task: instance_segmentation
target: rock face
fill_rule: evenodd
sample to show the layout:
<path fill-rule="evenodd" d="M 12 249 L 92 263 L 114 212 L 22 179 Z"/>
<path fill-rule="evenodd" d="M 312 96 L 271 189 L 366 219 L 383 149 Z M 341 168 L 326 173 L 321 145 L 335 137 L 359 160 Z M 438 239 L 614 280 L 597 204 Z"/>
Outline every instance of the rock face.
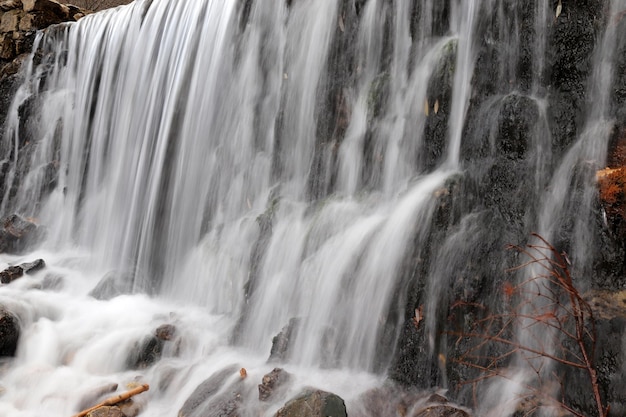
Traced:
<path fill-rule="evenodd" d="M 291 400 L 283 407 L 276 412 L 275 417 L 347 417 L 346 407 L 343 399 L 334 394 L 319 390 L 311 390 L 304 392 L 295 398 Z"/>
<path fill-rule="evenodd" d="M 16 316 L 0 307 L 0 356 L 14 356 L 16 351 L 20 333 L 19 321 Z"/>

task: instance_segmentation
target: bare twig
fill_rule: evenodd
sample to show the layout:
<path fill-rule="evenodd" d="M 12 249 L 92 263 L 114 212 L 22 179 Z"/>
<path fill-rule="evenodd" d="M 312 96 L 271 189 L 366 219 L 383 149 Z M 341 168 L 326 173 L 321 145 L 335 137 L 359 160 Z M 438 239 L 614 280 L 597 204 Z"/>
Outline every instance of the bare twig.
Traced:
<path fill-rule="evenodd" d="M 552 407 L 557 406 L 578 417 L 585 417 L 570 406 L 562 396 L 559 400 L 550 396 L 549 381 L 544 378 L 547 371 L 546 360 L 567 367 L 585 371 L 589 379 L 589 385 L 599 417 L 607 417 L 609 409 L 603 405 L 596 369 L 593 362 L 596 338 L 595 322 L 591 308 L 574 285 L 567 256 L 537 234 L 532 235 L 539 244 L 530 244 L 524 247 L 511 245 L 510 247 L 529 259 L 508 271 L 513 272 L 533 268 L 532 275 L 515 286 L 506 281 L 502 293 L 507 309 L 502 313 L 491 312 L 486 306 L 458 301 L 452 304 L 451 311 L 461 309 L 470 310 L 477 315 L 469 328 L 465 327 L 448 333 L 457 337 L 457 343 L 466 339 L 470 346 L 456 358 L 451 358 L 458 363 L 478 371 L 480 376 L 464 383 L 473 385 L 494 377 L 510 379 L 506 371 L 507 362 L 516 357 L 525 361 L 537 377 L 533 384 L 523 384 L 528 396 L 540 399 L 544 405 Z M 518 330 L 525 334 L 526 339 L 518 339 Z M 497 353 L 492 353 L 491 348 L 497 348 Z"/>

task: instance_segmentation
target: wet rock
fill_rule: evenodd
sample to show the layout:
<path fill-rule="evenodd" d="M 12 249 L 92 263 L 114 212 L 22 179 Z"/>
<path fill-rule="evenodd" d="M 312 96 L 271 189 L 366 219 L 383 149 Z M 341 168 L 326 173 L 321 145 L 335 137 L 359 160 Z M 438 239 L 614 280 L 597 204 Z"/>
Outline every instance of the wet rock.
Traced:
<path fill-rule="evenodd" d="M 0 273 L 0 282 L 3 284 L 8 284 L 15 280 L 19 278 L 23 275 L 24 271 L 20 266 L 11 266 L 6 269 Z"/>
<path fill-rule="evenodd" d="M 112 271 L 104 276 L 96 286 L 89 294 L 92 297 L 99 300 L 109 300 L 118 296 L 132 293 L 132 276 L 129 274 L 121 273 L 116 271 Z"/>
<path fill-rule="evenodd" d="M 211 400 L 224 386 L 229 378 L 236 374 L 238 372 L 239 366 L 231 366 L 229 367 L 217 372 L 212 375 L 198 386 L 185 402 L 180 410 L 179 409 L 178 417 L 191 417 L 196 415 L 207 407 L 208 407 Z"/>
<path fill-rule="evenodd" d="M 0 356 L 14 356 L 17 348 L 20 332 L 19 321 L 16 316 L 0 307 Z"/>
<path fill-rule="evenodd" d="M 119 407 L 115 406 L 103 406 L 105 407 L 100 407 L 88 413 L 87 413 L 86 417 L 127 417 L 122 412 Z"/>
<path fill-rule="evenodd" d="M 289 322 L 272 340 L 272 346 L 269 359 L 270 362 L 277 361 L 285 361 L 289 359 L 290 351 L 297 336 L 298 329 L 301 323 L 301 319 L 297 318 L 292 318 Z"/>
<path fill-rule="evenodd" d="M 336 395 L 331 393 L 319 390 L 309 390 L 304 392 L 297 397 L 291 400 L 283 407 L 276 412 L 275 417 L 347 417 L 347 413 L 343 399 Z"/>
<path fill-rule="evenodd" d="M 25 274 L 31 274 L 38 271 L 42 269 L 46 266 L 45 261 L 42 259 L 38 259 L 36 260 L 31 262 L 19 264 L 22 269 Z"/>
<path fill-rule="evenodd" d="M 2 227 L 0 231 L 0 252 L 15 253 L 21 252 L 28 248 L 30 244 L 34 242 L 39 235 L 38 227 L 35 223 L 28 219 L 25 219 L 16 214 L 13 214 L 4 219 Z"/>
<path fill-rule="evenodd" d="M 282 368 L 274 368 L 271 372 L 263 376 L 262 383 L 258 385 L 259 397 L 259 401 L 267 401 L 283 393 L 291 379 L 291 375 Z"/>

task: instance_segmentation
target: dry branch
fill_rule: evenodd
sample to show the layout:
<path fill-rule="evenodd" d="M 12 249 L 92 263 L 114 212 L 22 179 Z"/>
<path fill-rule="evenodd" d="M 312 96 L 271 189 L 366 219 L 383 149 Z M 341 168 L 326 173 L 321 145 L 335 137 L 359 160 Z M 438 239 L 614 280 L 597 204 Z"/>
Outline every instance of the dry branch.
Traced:
<path fill-rule="evenodd" d="M 535 374 L 534 384 L 523 384 L 529 397 L 540 399 L 547 406 L 557 406 L 578 417 L 583 415 L 561 399 L 549 397 L 545 376 L 547 362 L 585 371 L 589 379 L 589 388 L 593 395 L 598 416 L 605 417 L 609 414 L 602 401 L 597 375 L 593 361 L 596 337 L 595 323 L 591 308 L 573 283 L 567 255 L 560 252 L 539 235 L 532 234 L 539 244 L 530 244 L 525 247 L 515 246 L 510 247 L 526 257 L 526 261 L 509 271 L 514 272 L 529 268 L 535 268 L 530 277 L 523 278 L 517 286 L 505 281 L 503 292 L 504 304 L 508 306 L 504 312 L 494 313 L 485 306 L 473 303 L 455 302 L 451 308 L 453 317 L 460 308 L 462 315 L 469 310 L 476 315 L 471 323 L 448 333 L 468 342 L 468 346 L 453 360 L 459 364 L 478 371 L 479 376 L 465 383 L 475 385 L 493 377 L 508 378 L 507 371 L 508 361 L 515 357 L 524 361 Z M 497 354 L 489 349 L 495 347 Z"/>
<path fill-rule="evenodd" d="M 144 384 L 133 389 L 120 394 L 116 396 L 111 397 L 96 405 L 88 409 L 84 410 L 79 413 L 74 415 L 73 417 L 82 417 L 86 416 L 89 412 L 93 411 L 101 407 L 108 406 L 112 406 L 127 400 L 136 395 L 146 391 L 150 388 L 148 384 Z"/>

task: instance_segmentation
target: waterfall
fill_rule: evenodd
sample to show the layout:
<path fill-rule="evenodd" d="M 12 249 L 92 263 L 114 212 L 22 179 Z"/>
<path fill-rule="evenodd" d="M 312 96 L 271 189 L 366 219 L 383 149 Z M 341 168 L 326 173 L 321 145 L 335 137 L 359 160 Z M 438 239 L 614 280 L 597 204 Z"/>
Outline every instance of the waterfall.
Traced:
<path fill-rule="evenodd" d="M 310 384 L 340 394 L 351 406 L 369 389 L 380 386 L 387 376 L 422 387 L 448 387 L 446 323 L 448 307 L 461 296 L 474 303 L 497 293 L 505 269 L 515 261 L 502 250 L 507 243 L 523 244 L 533 230 L 550 240 L 566 241 L 577 269 L 590 274 L 594 253 L 585 246 L 593 232 L 594 173 L 604 162 L 612 129 L 610 95 L 619 38 L 618 25 L 607 24 L 594 49 L 586 96 L 585 123 L 575 135 L 555 125 L 556 87 L 548 86 L 549 38 L 556 22 L 550 2 L 538 0 L 529 8 L 508 0 L 427 1 L 339 0 L 199 0 L 195 1 L 137 0 L 129 5 L 111 9 L 39 33 L 5 124 L 0 149 L 8 166 L 0 212 L 36 219 L 46 230 L 32 253 L 0 257 L 3 266 L 42 256 L 48 264 L 44 283 L 40 273 L 0 288 L 0 303 L 19 316 L 23 332 L 15 360 L 2 371 L 0 405 L 12 416 L 73 415 L 81 394 L 110 382 L 151 381 L 153 395 L 142 416 L 172 416 L 206 377 L 233 364 L 247 369 L 249 380 L 257 381 L 276 364 L 267 362 L 277 333 L 290 334 L 288 350 L 277 361 L 297 377 L 290 393 Z M 129 368 L 129 357 L 162 324 L 176 325 L 177 343 L 164 349 L 158 362 L 144 369 Z M 251 381 L 242 404 L 242 415 L 258 415 Z M 612 0 L 609 17 L 626 8 L 625 0 Z M 273 415 L 282 403 L 266 405 L 261 414 Z M 116 296 L 100 296 L 99 291 L 112 286 Z M 499 400 L 487 396 L 484 403 L 496 407 Z M 564 231 L 563 216 L 575 225 Z M 29 104 L 29 120 L 19 119 Z"/>

